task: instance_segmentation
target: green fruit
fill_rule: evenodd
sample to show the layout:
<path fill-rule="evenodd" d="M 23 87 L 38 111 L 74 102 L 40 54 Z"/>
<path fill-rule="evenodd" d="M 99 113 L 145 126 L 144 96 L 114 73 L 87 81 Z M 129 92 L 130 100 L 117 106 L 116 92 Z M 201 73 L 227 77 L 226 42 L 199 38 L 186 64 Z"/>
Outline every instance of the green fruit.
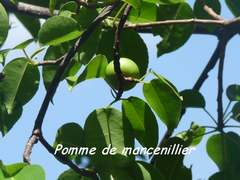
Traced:
<path fill-rule="evenodd" d="M 138 67 L 136 63 L 130 59 L 126 58 L 120 58 L 120 68 L 122 73 L 124 77 L 139 78 L 140 76 L 139 68 Z M 115 72 L 114 67 L 114 63 L 112 60 L 107 66 L 106 68 L 105 77 L 106 82 L 114 89 L 118 90 L 118 78 L 116 73 Z M 123 90 L 126 91 L 134 87 L 137 84 L 134 82 L 132 82 L 124 80 L 123 85 Z"/>

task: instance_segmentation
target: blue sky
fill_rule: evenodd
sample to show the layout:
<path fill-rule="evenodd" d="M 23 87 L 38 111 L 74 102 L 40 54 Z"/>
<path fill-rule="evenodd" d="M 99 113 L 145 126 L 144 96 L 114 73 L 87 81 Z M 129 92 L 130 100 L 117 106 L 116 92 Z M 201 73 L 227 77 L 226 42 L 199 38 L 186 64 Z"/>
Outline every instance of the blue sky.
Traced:
<path fill-rule="evenodd" d="M 156 57 L 156 44 L 161 40 L 150 35 L 142 35 L 148 47 L 149 51 L 150 68 L 151 68 L 167 78 L 180 90 L 191 88 L 197 79 L 200 73 L 205 66 L 216 46 L 217 39 L 211 36 L 193 35 L 189 41 L 180 49 L 170 54 L 165 55 L 159 58 Z M 54 98 L 54 106 L 50 104 L 43 126 L 43 132 L 46 138 L 49 142 L 53 142 L 58 128 L 65 123 L 70 122 L 77 122 L 83 126 L 85 120 L 89 113 L 94 109 L 103 107 L 107 105 L 112 101 L 112 97 L 109 88 L 103 80 L 96 79 L 84 82 L 78 86 L 71 92 L 69 92 L 65 83 L 62 82 Z M 18 162 L 22 162 L 22 153 L 27 140 L 31 133 L 35 118 L 37 114 L 45 94 L 45 90 L 42 83 L 36 96 L 24 107 L 23 115 L 13 128 L 4 138 L 0 138 L 0 158 L 5 164 Z M 217 168 L 213 162 L 207 156 L 205 147 L 207 138 L 205 137 L 195 152 L 185 158 L 185 163 L 188 167 L 193 164 L 193 180 L 206 179 L 215 172 L 217 172 Z M 227 48 L 224 76 L 224 88 L 233 83 L 240 83 L 239 74 L 239 51 L 240 37 L 237 36 L 232 39 Z M 51 180 L 56 179 L 59 174 L 69 168 L 60 163 L 42 147 L 40 143 L 35 145 L 32 155 L 32 163 L 41 165 L 45 169 L 47 180 Z M 204 85 L 201 91 L 207 101 L 207 108 L 216 118 L 216 88 L 217 84 L 216 77 L 216 69 L 209 74 L 210 76 Z M 179 127 L 176 132 L 184 130 L 194 121 L 202 125 L 214 125 L 209 117 L 201 110 L 195 109 L 191 109 L 185 115 L 181 122 Z M 14 28 L 10 31 L 8 39 L 3 48 L 10 48 L 31 37 L 16 20 L 14 17 L 11 17 L 11 21 Z M 136 88 L 124 94 L 125 98 L 131 95 L 142 97 L 142 86 L 138 85 Z M 224 4 L 222 11 L 222 15 L 227 18 L 232 18 L 232 16 Z M 24 54 L 18 51 L 9 54 L 8 61 Z M 159 123 L 160 131 L 162 137 L 166 129 L 162 123 Z M 30 52 L 34 50 L 35 46 L 34 44 L 27 50 Z M 224 105 L 226 106 L 228 101 L 224 95 Z M 188 3 L 193 4 L 192 0 Z M 119 107 L 118 103 L 115 107 Z"/>

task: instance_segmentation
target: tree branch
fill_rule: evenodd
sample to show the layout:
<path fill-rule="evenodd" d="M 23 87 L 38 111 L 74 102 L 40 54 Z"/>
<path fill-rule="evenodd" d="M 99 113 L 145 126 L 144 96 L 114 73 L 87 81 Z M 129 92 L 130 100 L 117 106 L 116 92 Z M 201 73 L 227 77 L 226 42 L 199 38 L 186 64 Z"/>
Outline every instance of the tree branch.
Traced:
<path fill-rule="evenodd" d="M 11 0 L 1 0 L 1 2 L 5 8 L 8 12 L 17 12 L 23 14 L 45 19 L 51 17 L 51 14 L 48 8 L 43 7 L 34 5 L 21 2 L 19 2 L 15 4 L 11 2 L 9 1 Z"/>
<path fill-rule="evenodd" d="M 46 140 L 41 134 L 39 137 L 39 140 L 43 146 L 47 149 L 47 151 L 51 154 L 58 160 L 62 163 L 69 166 L 72 169 L 76 172 L 82 175 L 83 176 L 87 177 L 91 177 L 92 179 L 97 180 L 99 179 L 96 173 L 96 172 L 89 170 L 81 169 L 75 164 L 65 156 L 60 153 L 56 153 L 55 155 L 55 150 Z"/>
<path fill-rule="evenodd" d="M 121 33 L 127 20 L 129 14 L 131 10 L 131 6 L 129 5 L 127 5 L 121 18 L 118 24 L 117 28 L 115 32 L 114 44 L 113 48 L 114 56 L 114 69 L 117 75 L 118 79 L 118 91 L 115 100 L 116 101 L 120 99 L 123 93 L 124 83 L 124 79 L 123 75 L 121 71 L 120 64 L 120 41 Z"/>
<path fill-rule="evenodd" d="M 217 46 L 213 54 L 208 62 L 208 63 L 202 72 L 198 79 L 193 87 L 193 90 L 195 90 L 199 91 L 205 81 L 208 77 L 208 73 L 214 68 L 219 58 L 221 43 L 220 41 L 219 41 Z"/>
<path fill-rule="evenodd" d="M 226 41 L 223 39 L 220 44 L 220 50 L 219 59 L 220 57 L 218 72 L 218 91 L 217 100 L 218 108 L 217 106 L 218 118 L 218 129 L 222 132 L 224 127 L 224 123 L 223 110 L 223 102 L 222 98 L 223 90 L 223 77 L 224 63 L 226 47 Z"/>
<path fill-rule="evenodd" d="M 199 19 L 191 18 L 192 19 L 187 19 L 169 20 L 165 20 L 152 22 L 142 23 L 135 23 L 137 24 L 131 23 L 129 22 L 125 24 L 124 28 L 131 29 L 140 30 L 151 27 L 157 27 L 163 25 L 173 25 L 178 24 L 176 25 L 183 24 L 195 24 L 200 25 L 213 24 L 221 26 L 227 26 L 233 24 L 240 24 L 240 18 L 236 18 L 231 20 L 226 20 L 220 19 L 222 20 L 203 19 Z"/>
<path fill-rule="evenodd" d="M 95 30 L 98 25 L 115 9 L 118 4 L 119 3 L 114 3 L 116 4 L 107 7 L 102 10 L 102 11 L 96 18 L 83 33 L 73 47 L 69 50 L 67 54 L 65 54 L 63 59 L 59 65 L 58 69 L 55 75 L 53 80 L 50 85 L 47 91 L 46 95 L 42 104 L 40 110 L 36 119 L 32 135 L 29 139 L 27 143 L 26 147 L 24 151 L 23 158 L 24 161 L 30 163 L 30 157 L 33 146 L 37 141 L 38 137 L 42 142 L 44 142 L 42 136 L 42 126 L 44 118 L 48 108 L 49 104 L 53 97 L 55 93 L 60 81 L 63 74 L 73 58 L 77 51 L 80 47 L 90 36 Z M 69 160 L 65 163 L 68 164 L 71 168 L 70 160 Z M 79 173 L 83 170 L 78 170 Z M 82 174 L 80 175 L 84 175 L 86 174 Z"/>
<path fill-rule="evenodd" d="M 222 17 L 218 14 L 210 7 L 205 3 L 205 0 L 198 0 L 202 6 L 205 11 L 212 17 L 217 20 L 223 20 L 223 17 Z"/>

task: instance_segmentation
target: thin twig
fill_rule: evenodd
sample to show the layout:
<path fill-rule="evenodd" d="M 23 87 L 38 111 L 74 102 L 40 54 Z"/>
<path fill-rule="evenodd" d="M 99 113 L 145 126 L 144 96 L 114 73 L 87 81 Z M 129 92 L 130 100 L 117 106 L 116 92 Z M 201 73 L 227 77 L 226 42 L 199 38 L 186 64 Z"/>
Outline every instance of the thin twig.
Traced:
<path fill-rule="evenodd" d="M 203 108 L 204 112 L 209 116 L 212 121 L 213 119 L 213 121 L 217 126 L 217 121 L 215 119 L 211 114 L 212 113 L 208 112 L 209 111 L 205 108 Z"/>
<path fill-rule="evenodd" d="M 232 20 L 218 20 L 206 19 L 202 19 L 190 18 L 192 19 L 187 19 L 169 20 L 165 20 L 152 22 L 144 23 L 135 23 L 137 24 L 129 23 L 129 22 L 125 24 L 124 28 L 131 29 L 143 29 L 149 27 L 157 27 L 163 25 L 186 24 L 213 24 L 221 26 L 227 26 L 231 24 L 235 24 L 240 22 L 239 18 L 236 18 Z"/>
<path fill-rule="evenodd" d="M 218 20 L 222 20 L 225 19 L 218 14 L 210 7 L 205 3 L 205 0 L 198 0 L 202 6 L 205 11 L 214 19 Z"/>
<path fill-rule="evenodd" d="M 228 128 L 240 128 L 240 126 L 230 125 L 224 127 Z"/>
<path fill-rule="evenodd" d="M 224 123 L 223 100 L 222 98 L 223 94 L 223 77 L 224 63 L 226 47 L 226 43 L 225 39 L 223 40 L 221 40 L 220 46 L 220 50 L 219 59 L 220 57 L 218 72 L 218 86 L 217 103 L 218 121 L 218 127 L 220 131 L 222 131 L 224 127 Z"/>
<path fill-rule="evenodd" d="M 199 91 L 205 81 L 208 77 L 208 73 L 214 68 L 219 58 L 220 48 L 221 42 L 219 41 L 217 46 L 213 54 L 208 62 L 208 63 L 202 72 L 198 79 L 193 87 L 193 90 L 195 90 Z"/>
<path fill-rule="evenodd" d="M 64 57 L 60 64 L 52 82 L 51 82 L 50 86 L 47 91 L 46 95 L 43 102 L 37 117 L 35 121 L 35 123 L 32 135 L 29 139 L 27 143 L 26 147 L 24 151 L 24 158 L 23 156 L 24 161 L 30 163 L 30 157 L 33 146 L 36 142 L 36 136 L 41 139 L 42 135 L 42 126 L 44 118 L 48 108 L 49 104 L 53 97 L 55 93 L 60 81 L 63 74 L 73 58 L 77 51 L 80 47 L 91 35 L 95 30 L 98 25 L 113 11 L 118 4 L 118 3 L 115 4 L 107 7 L 102 10 L 102 11 L 90 25 L 83 33 L 76 43 L 75 44 L 68 52 Z M 71 167 L 71 161 L 69 160 L 65 163 Z M 81 173 L 82 170 L 77 171 Z M 80 174 L 83 175 L 85 174 Z"/>
<path fill-rule="evenodd" d="M 115 99 L 116 101 L 120 99 L 123 93 L 124 83 L 124 78 L 121 71 L 120 64 L 120 43 L 121 33 L 124 27 L 124 25 L 126 21 L 131 10 L 131 6 L 129 5 L 127 5 L 124 11 L 123 15 L 122 15 L 116 30 L 115 33 L 114 43 L 113 47 L 114 57 L 114 69 L 117 75 L 118 81 L 118 91 Z"/>

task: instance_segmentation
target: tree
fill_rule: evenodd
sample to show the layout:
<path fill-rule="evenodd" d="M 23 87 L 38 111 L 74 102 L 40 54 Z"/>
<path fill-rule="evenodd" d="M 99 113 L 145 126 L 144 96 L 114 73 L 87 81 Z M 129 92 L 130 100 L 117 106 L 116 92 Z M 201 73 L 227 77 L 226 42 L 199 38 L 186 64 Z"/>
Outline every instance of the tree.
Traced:
<path fill-rule="evenodd" d="M 150 149 L 167 147 L 171 148 L 178 144 L 182 149 L 197 146 L 205 135 L 210 134 L 206 146 L 209 157 L 215 162 L 219 169 L 209 180 L 228 179 L 237 180 L 239 176 L 239 169 L 240 161 L 238 153 L 240 149 L 240 138 L 237 133 L 226 129 L 239 126 L 228 124 L 234 120 L 239 123 L 240 104 L 240 85 L 236 84 L 230 85 L 226 90 L 226 94 L 229 100 L 227 107 L 223 109 L 223 75 L 226 46 L 234 36 L 239 34 L 240 24 L 239 18 L 240 12 L 240 3 L 233 0 L 226 0 L 227 5 L 236 18 L 227 20 L 220 16 L 221 4 L 219 0 L 196 0 L 193 8 L 183 0 L 119 0 L 85 1 L 81 0 L 69 1 L 44 0 L 39 2 L 28 0 L 21 1 L 15 0 L 1 0 L 0 9 L 0 47 L 5 42 L 10 28 L 9 14 L 13 13 L 31 34 L 33 38 L 25 41 L 10 49 L 1 49 L 0 54 L 0 60 L 3 67 L 0 78 L 0 130 L 3 136 L 7 134 L 21 116 L 24 105 L 30 101 L 37 92 L 42 75 L 46 90 L 46 95 L 35 121 L 32 133 L 26 145 L 23 156 L 24 163 L 17 163 L 10 165 L 0 164 L 0 179 L 13 178 L 23 180 L 34 178 L 41 180 L 45 179 L 44 171 L 42 167 L 30 164 L 30 158 L 34 144 L 39 143 L 60 162 L 69 166 L 69 170 L 60 175 L 57 179 L 129 179 L 156 180 L 192 179 L 191 167 L 186 167 L 183 162 L 185 154 L 169 155 L 159 155 L 152 152 L 146 157 L 141 157 L 141 154 L 123 154 L 125 148 L 134 148 L 134 140 L 138 141 L 141 146 Z M 71 89 L 85 80 L 96 78 L 106 79 L 106 67 L 110 64 L 115 77 L 108 82 L 112 89 L 113 101 L 106 107 L 95 109 L 88 116 L 83 127 L 76 123 L 70 122 L 60 127 L 56 134 L 55 142 L 52 146 L 44 137 L 42 129 L 45 115 L 60 83 L 65 79 Z M 161 75 L 148 68 L 148 53 L 147 48 L 139 33 L 149 33 L 162 38 L 158 45 L 158 57 L 168 53 L 172 53 L 185 44 L 192 35 L 197 34 L 210 35 L 218 38 L 218 44 L 210 59 L 192 88 L 179 92 L 171 82 Z M 206 108 L 206 103 L 200 89 L 208 77 L 208 73 L 218 64 L 217 91 L 217 119 L 213 117 Z M 206 112 L 215 125 L 199 125 L 193 122 L 189 128 L 182 132 L 174 132 L 185 113 L 190 108 L 199 108 Z M 66 149 L 76 147 L 96 148 L 94 155 L 75 155 L 57 151 L 59 144 Z M 134 87 L 136 83 L 142 84 L 145 99 L 134 96 L 123 98 L 124 91 Z M 18 57 L 9 62 L 5 62 L 8 53 L 16 49 L 24 51 L 25 57 Z M 159 141 L 159 135 L 157 119 L 166 125 L 167 130 L 163 138 Z M 29 55 L 25 50 L 32 42 L 39 42 L 41 46 Z M 116 154 L 103 156 L 102 151 L 105 147 L 116 148 Z M 83 157 L 87 157 L 90 161 L 83 169 L 79 166 Z M 47 48 L 43 61 L 34 58 Z M 126 67 L 119 61 L 122 57 L 129 59 Z M 115 109 L 112 105 L 121 101 L 122 109 Z M 134 66 L 135 75 L 131 77 L 131 70 Z M 150 81 L 144 80 L 148 76 L 152 76 Z M 85 70 L 79 74 L 81 67 Z"/>

